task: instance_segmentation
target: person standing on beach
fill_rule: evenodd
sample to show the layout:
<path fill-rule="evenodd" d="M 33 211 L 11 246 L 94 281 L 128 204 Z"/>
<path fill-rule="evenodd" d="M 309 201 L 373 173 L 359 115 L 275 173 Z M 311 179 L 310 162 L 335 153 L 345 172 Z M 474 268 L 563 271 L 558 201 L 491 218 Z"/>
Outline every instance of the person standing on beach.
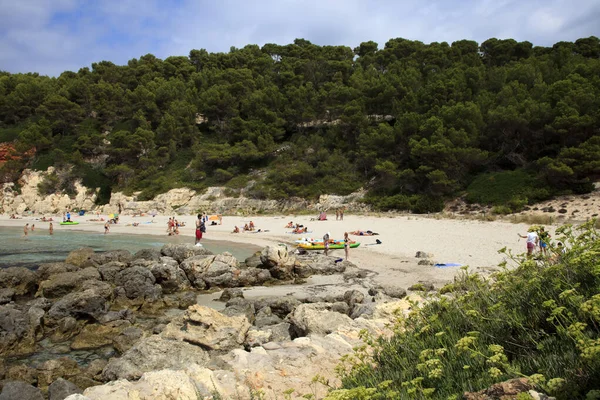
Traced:
<path fill-rule="evenodd" d="M 27 223 L 24 227 L 24 233 L 23 237 L 27 237 L 29 229 L 29 224 Z"/>
<path fill-rule="evenodd" d="M 526 238 L 527 239 L 526 243 L 527 249 L 527 255 L 530 256 L 533 254 L 533 251 L 538 244 L 539 239 L 537 234 L 533 228 L 529 228 L 528 230 L 528 234 L 526 235 L 522 235 L 518 233 L 518 236 L 522 238 Z"/>
<path fill-rule="evenodd" d="M 348 232 L 345 232 L 344 235 L 344 242 L 345 258 L 347 262 L 349 258 L 349 250 L 350 242 Z"/>
<path fill-rule="evenodd" d="M 32 224 L 31 229 L 32 233 L 33 232 L 35 228 L 35 224 Z"/>
<path fill-rule="evenodd" d="M 203 233 L 202 230 L 202 225 L 204 225 L 204 222 L 202 221 L 203 217 L 202 214 L 198 214 L 197 217 L 196 223 L 195 240 L 195 245 L 199 244 L 199 243 L 202 238 Z"/>
<path fill-rule="evenodd" d="M 344 212 L 344 211 L 345 210 L 343 206 L 340 210 L 340 220 L 343 220 Z"/>
<path fill-rule="evenodd" d="M 106 221 L 105 225 L 104 226 L 104 234 L 107 234 L 109 231 L 109 227 L 110 221 Z"/>
<path fill-rule="evenodd" d="M 323 237 L 324 249 L 324 253 L 326 257 L 328 255 L 329 243 L 330 238 L 330 234 L 328 231 Z"/>
<path fill-rule="evenodd" d="M 545 231 L 545 230 L 544 226 L 540 227 L 539 236 L 539 240 L 540 252 L 545 255 L 547 255 L 547 248 L 550 240 L 550 236 L 549 232 Z"/>
<path fill-rule="evenodd" d="M 53 225 L 51 221 L 49 224 L 49 234 L 52 235 L 53 235 Z"/>

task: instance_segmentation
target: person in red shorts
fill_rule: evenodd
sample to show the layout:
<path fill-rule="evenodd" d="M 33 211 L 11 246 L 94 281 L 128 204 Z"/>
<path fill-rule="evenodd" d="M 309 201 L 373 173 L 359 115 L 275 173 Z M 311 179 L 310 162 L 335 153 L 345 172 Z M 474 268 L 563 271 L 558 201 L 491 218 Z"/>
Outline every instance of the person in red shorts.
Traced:
<path fill-rule="evenodd" d="M 197 216 L 196 226 L 195 237 L 195 244 L 198 244 L 202 238 L 203 233 L 202 229 L 202 225 L 204 224 L 202 220 L 202 216 L 203 215 L 199 214 Z"/>

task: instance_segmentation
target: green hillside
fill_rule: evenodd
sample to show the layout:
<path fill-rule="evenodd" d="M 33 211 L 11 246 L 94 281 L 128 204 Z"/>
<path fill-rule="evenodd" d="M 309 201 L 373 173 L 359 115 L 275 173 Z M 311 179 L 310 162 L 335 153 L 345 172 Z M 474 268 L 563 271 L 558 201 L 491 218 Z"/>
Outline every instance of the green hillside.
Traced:
<path fill-rule="evenodd" d="M 107 201 L 112 191 L 141 191 L 144 199 L 179 186 L 201 189 L 215 184 L 230 187 L 232 193 L 248 187 L 247 195 L 257 198 L 283 199 L 292 196 L 314 198 L 322 194 L 347 194 L 361 187 L 369 190 L 368 201 L 379 209 L 408 209 L 416 212 L 439 211 L 444 199 L 467 192 L 469 200 L 505 204 L 513 208 L 558 194 L 588 192 L 600 175 L 600 39 L 593 37 L 538 48 L 525 41 L 490 39 L 480 44 L 467 40 L 429 44 L 401 39 L 390 39 L 381 50 L 375 42 L 366 42 L 354 49 L 342 46 L 318 46 L 300 38 L 287 45 L 251 45 L 222 54 L 193 49 L 187 57 L 171 57 L 161 60 L 149 54 L 120 67 L 105 60 L 55 78 L 30 74 L 0 73 L 0 142 L 12 142 L 18 155 L 35 148 L 33 155 L 11 160 L 0 167 L 0 178 L 5 182 L 16 180 L 23 168 L 45 169 L 52 164 L 58 169 L 43 191 L 70 190 L 74 178 L 83 178 L 86 185 L 103 187 L 99 202 Z M 495 180 L 505 187 L 519 190 L 496 189 Z"/>

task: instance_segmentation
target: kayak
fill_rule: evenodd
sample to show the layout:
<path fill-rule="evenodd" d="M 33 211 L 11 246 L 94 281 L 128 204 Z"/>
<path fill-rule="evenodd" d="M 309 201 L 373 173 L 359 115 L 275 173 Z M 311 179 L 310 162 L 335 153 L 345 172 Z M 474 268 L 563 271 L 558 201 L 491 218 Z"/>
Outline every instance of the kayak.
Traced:
<path fill-rule="evenodd" d="M 298 244 L 298 248 L 301 248 L 305 250 L 324 250 L 324 246 L 322 242 L 320 243 L 302 243 Z M 344 249 L 344 244 L 342 243 L 335 243 L 329 245 L 329 249 Z M 350 248 L 355 248 L 359 246 L 361 244 L 358 242 L 350 244 Z"/>
<path fill-rule="evenodd" d="M 78 225 L 79 223 L 80 222 L 72 221 L 69 222 L 67 221 L 63 222 L 60 222 L 60 225 Z"/>
<path fill-rule="evenodd" d="M 305 238 L 301 238 L 303 239 L 297 240 L 294 242 L 297 244 L 323 244 L 323 240 L 321 239 Z M 342 244 L 344 243 L 344 239 L 330 239 L 330 244 Z M 351 243 L 356 243 L 353 241 L 351 241 Z"/>

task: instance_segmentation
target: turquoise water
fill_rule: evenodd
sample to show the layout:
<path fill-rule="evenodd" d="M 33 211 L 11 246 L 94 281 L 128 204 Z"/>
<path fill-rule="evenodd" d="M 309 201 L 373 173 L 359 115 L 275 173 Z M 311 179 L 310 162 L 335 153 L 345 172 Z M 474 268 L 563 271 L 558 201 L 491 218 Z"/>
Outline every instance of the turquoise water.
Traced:
<path fill-rule="evenodd" d="M 47 230 L 37 230 L 24 237 L 22 228 L 0 227 L 0 268 L 15 266 L 24 266 L 30 268 L 36 268 L 39 263 L 58 261 L 64 261 L 69 252 L 82 247 L 89 247 L 97 251 L 104 251 L 125 249 L 129 250 L 132 254 L 141 249 L 150 248 L 160 249 L 166 243 L 193 243 L 193 237 L 120 234 L 111 233 L 107 235 L 83 231 L 55 229 L 54 234 L 49 235 Z M 227 251 L 233 254 L 238 260 L 242 261 L 260 248 L 256 246 L 223 241 L 203 240 L 202 243 L 204 247 L 216 254 Z"/>

